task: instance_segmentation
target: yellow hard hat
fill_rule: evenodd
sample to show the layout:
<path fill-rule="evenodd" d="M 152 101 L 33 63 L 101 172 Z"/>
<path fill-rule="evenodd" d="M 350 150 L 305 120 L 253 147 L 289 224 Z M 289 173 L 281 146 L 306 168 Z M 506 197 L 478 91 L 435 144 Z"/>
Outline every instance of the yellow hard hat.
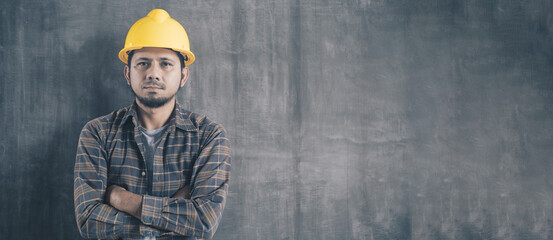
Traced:
<path fill-rule="evenodd" d="M 164 10 L 160 9 L 154 9 L 146 16 L 137 21 L 130 29 L 127 35 L 124 48 L 119 53 L 119 59 L 126 64 L 128 60 L 128 53 L 133 50 L 140 49 L 144 47 L 151 47 L 168 48 L 181 53 L 185 56 L 185 65 L 187 66 L 191 64 L 195 61 L 195 56 L 190 50 L 189 40 L 185 29 Z"/>

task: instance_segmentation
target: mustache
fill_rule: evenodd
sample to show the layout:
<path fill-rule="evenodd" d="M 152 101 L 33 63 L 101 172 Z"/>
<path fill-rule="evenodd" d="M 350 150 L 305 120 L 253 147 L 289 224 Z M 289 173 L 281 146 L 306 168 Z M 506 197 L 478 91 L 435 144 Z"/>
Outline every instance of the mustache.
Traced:
<path fill-rule="evenodd" d="M 151 87 L 162 88 L 160 89 L 165 89 L 165 84 L 164 84 L 160 82 L 152 81 L 148 81 L 143 84 L 143 88 Z"/>

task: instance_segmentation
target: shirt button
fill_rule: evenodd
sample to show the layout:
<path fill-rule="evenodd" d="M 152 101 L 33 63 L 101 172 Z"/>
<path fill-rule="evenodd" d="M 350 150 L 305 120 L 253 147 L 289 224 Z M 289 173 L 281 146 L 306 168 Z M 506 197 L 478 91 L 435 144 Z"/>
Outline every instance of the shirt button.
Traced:
<path fill-rule="evenodd" d="M 146 174 L 144 171 L 140 174 L 143 176 L 147 175 Z"/>

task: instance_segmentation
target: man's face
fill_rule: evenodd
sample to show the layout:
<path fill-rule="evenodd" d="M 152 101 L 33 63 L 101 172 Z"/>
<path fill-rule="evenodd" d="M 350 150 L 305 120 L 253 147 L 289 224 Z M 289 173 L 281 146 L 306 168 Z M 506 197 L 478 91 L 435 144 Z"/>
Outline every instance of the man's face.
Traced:
<path fill-rule="evenodd" d="M 153 48 L 147 47 L 135 51 L 132 57 L 131 66 L 125 66 L 125 75 L 127 82 L 130 86 L 138 101 L 145 106 L 151 108 L 157 108 L 162 106 L 174 99 L 177 92 L 186 82 L 188 75 L 188 67 L 181 68 L 179 59 L 176 53 L 172 50 L 161 48 Z"/>

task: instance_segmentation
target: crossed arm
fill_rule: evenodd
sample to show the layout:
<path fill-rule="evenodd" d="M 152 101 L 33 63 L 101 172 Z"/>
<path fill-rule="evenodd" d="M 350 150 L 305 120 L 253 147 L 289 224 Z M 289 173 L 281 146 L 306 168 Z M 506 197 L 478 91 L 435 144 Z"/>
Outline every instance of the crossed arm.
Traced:
<path fill-rule="evenodd" d="M 215 128 L 209 135 L 199 153 L 194 165 L 189 186 L 183 187 L 170 197 L 161 197 L 135 194 L 119 186 L 108 184 L 108 166 L 100 127 L 87 124 L 81 133 L 74 170 L 74 198 L 76 219 L 81 235 L 86 238 L 116 239 L 118 238 L 167 235 L 192 236 L 200 238 L 212 238 L 221 218 L 226 200 L 226 195 L 230 178 L 230 168 L 229 141 L 225 136 L 224 129 Z"/>
<path fill-rule="evenodd" d="M 111 186 L 107 188 L 106 193 L 105 202 L 120 211 L 125 212 L 133 216 L 138 219 L 141 219 L 142 207 L 142 202 L 143 196 L 130 192 L 119 186 L 115 185 L 111 185 Z M 190 199 L 190 185 L 186 185 L 186 186 L 178 190 L 172 197 L 173 200 L 180 199 Z"/>

